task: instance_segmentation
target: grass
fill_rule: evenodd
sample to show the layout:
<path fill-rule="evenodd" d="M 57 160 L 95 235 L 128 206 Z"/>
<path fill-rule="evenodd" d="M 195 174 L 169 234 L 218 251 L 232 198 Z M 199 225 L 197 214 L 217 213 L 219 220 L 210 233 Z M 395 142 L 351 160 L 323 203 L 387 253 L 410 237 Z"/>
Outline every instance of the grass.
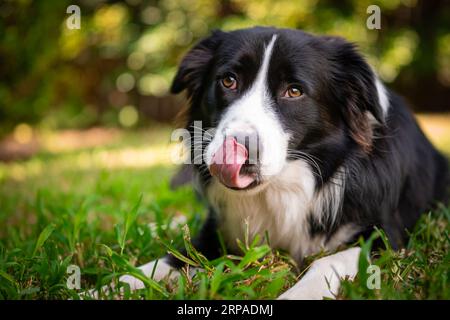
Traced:
<path fill-rule="evenodd" d="M 298 267 L 285 253 L 270 249 L 268 245 L 245 241 L 239 244 L 243 252 L 242 256 L 226 256 L 210 262 L 190 246 L 190 236 L 198 232 L 205 214 L 204 206 L 188 186 L 174 191 L 170 190 L 168 182 L 176 167 L 169 164 L 169 156 L 173 149 L 167 145 L 170 129 L 165 127 L 156 127 L 145 131 L 131 132 L 114 131 L 107 134 L 97 142 L 92 138 L 74 139 L 75 133 L 42 134 L 40 152 L 29 160 L 0 164 L 0 299 L 77 299 L 82 291 L 115 281 L 121 274 L 131 274 L 142 278 L 136 266 L 157 258 L 169 251 L 177 255 L 175 247 L 186 245 L 190 254 L 184 259 L 194 266 L 201 266 L 204 270 L 191 278 L 187 269 L 177 282 L 145 280 L 146 289 L 131 293 L 125 289 L 121 299 L 272 299 L 294 284 L 308 266 Z M 441 208 L 434 213 L 425 213 L 413 232 L 407 249 L 397 252 L 387 249 L 370 258 L 371 262 L 381 268 L 381 288 L 373 290 L 367 289 L 367 258 L 371 241 L 364 243 L 359 275 L 354 282 L 345 281 L 337 299 L 450 299 L 449 208 Z M 81 271 L 81 290 L 67 289 L 68 265 L 78 265 Z M 450 155 L 450 143 L 438 146 Z M 176 223 L 180 217 L 186 217 L 187 227 Z M 103 298 L 118 297 L 118 288 Z M 434 123 L 427 130 L 433 137 Z M 424 115 L 420 120 L 429 123 Z M 306 261 L 310 262 L 316 257 L 309 257 Z M 436 136 L 431 139 L 443 140 Z"/>

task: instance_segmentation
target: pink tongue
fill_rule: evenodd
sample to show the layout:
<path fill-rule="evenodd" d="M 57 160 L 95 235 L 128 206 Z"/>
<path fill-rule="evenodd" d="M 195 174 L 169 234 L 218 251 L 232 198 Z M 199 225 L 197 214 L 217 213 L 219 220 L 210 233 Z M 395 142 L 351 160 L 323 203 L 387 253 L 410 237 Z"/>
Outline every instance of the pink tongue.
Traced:
<path fill-rule="evenodd" d="M 254 175 L 242 175 L 240 172 L 242 166 L 248 158 L 248 153 L 245 147 L 237 142 L 235 138 L 226 138 L 221 147 L 217 150 L 213 156 L 209 169 L 212 176 L 216 176 L 223 184 L 229 187 L 243 189 L 256 180 Z"/>

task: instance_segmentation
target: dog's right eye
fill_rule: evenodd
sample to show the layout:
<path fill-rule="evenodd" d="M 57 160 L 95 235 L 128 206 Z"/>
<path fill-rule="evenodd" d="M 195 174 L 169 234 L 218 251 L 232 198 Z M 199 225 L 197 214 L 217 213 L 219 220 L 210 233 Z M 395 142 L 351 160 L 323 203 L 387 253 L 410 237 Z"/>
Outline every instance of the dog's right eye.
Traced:
<path fill-rule="evenodd" d="M 231 75 L 226 75 L 221 81 L 223 86 L 228 89 L 233 90 L 235 90 L 237 87 L 237 80 Z"/>

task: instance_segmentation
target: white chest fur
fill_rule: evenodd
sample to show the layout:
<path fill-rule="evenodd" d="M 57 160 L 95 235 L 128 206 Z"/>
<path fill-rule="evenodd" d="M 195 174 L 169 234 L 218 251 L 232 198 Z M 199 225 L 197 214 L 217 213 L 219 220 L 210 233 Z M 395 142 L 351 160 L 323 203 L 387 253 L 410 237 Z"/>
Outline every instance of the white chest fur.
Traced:
<path fill-rule="evenodd" d="M 287 164 L 280 174 L 274 177 L 265 185 L 244 192 L 231 190 L 225 187 L 214 179 L 207 190 L 207 196 L 210 203 L 218 215 L 220 228 L 227 244 L 232 249 L 237 250 L 236 242 L 237 238 L 243 240 L 247 221 L 250 240 L 257 234 L 263 238 L 267 231 L 272 247 L 287 250 L 298 261 L 304 256 L 318 252 L 322 249 L 331 250 L 353 235 L 348 225 L 337 231 L 331 240 L 319 235 L 312 237 L 308 229 L 309 225 L 307 221 L 309 214 L 313 214 L 318 222 L 323 221 L 323 207 L 332 208 L 334 214 L 340 209 L 344 187 L 342 183 L 332 183 L 326 186 L 319 192 L 315 192 L 315 180 L 312 171 L 307 163 L 302 160 L 297 160 Z"/>

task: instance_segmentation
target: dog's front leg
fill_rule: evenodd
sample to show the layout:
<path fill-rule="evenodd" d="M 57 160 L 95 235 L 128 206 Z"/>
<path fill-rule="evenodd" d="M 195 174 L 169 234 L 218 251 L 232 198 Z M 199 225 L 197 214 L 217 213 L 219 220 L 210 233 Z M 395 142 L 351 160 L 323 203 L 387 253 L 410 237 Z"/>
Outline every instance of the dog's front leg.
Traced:
<path fill-rule="evenodd" d="M 352 279 L 356 276 L 358 269 L 358 264 L 360 252 L 360 247 L 355 247 L 332 255 L 321 258 L 313 262 L 310 268 L 304 276 L 291 288 L 281 295 L 278 299 L 307 300 L 317 300 L 325 298 L 334 298 L 339 289 L 341 279 L 348 277 Z"/>

